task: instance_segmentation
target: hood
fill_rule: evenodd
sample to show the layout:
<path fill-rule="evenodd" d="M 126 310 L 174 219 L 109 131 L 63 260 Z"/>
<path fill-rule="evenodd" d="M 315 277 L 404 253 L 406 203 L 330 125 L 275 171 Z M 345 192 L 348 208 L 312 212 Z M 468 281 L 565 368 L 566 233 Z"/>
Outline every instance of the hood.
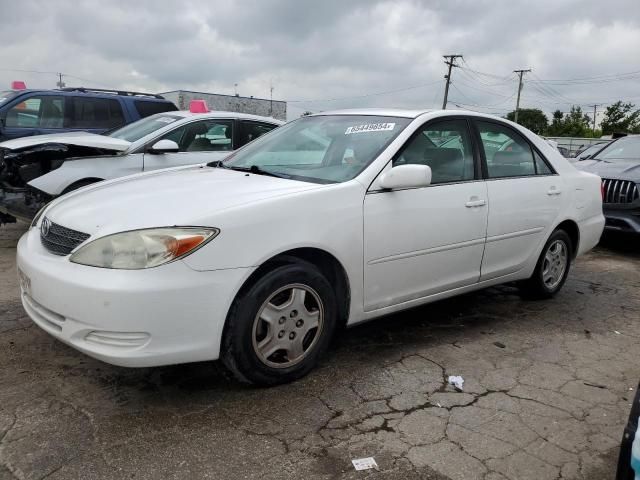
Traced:
<path fill-rule="evenodd" d="M 598 160 L 585 160 L 574 163 L 575 167 L 581 170 L 596 174 L 603 178 L 631 180 L 636 182 L 640 182 L 640 160 L 616 160 L 612 161 Z"/>
<path fill-rule="evenodd" d="M 145 228 L 180 225 L 185 226 L 216 226 L 209 223 L 216 212 L 274 197 L 324 187 L 322 185 L 203 166 L 197 166 L 130 176 L 89 186 L 66 195 L 54 201 L 44 214 L 52 221 L 68 228 L 99 236 L 117 232 Z"/>
<path fill-rule="evenodd" d="M 64 133 L 45 135 L 37 135 L 24 137 L 10 140 L 0 143 L 0 148 L 6 148 L 12 150 L 16 150 L 49 143 L 90 147 L 108 150 L 119 151 L 126 151 L 132 143 L 128 141 L 101 135 L 85 132 L 69 132 Z"/>

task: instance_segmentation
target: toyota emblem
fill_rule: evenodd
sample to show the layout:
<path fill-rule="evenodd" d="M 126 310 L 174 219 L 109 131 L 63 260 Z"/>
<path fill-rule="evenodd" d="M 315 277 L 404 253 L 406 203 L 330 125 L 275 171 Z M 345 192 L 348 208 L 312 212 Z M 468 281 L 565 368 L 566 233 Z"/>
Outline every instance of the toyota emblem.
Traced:
<path fill-rule="evenodd" d="M 41 232 L 44 237 L 48 236 L 50 230 L 51 224 L 50 220 L 46 217 L 42 220 L 41 227 Z"/>

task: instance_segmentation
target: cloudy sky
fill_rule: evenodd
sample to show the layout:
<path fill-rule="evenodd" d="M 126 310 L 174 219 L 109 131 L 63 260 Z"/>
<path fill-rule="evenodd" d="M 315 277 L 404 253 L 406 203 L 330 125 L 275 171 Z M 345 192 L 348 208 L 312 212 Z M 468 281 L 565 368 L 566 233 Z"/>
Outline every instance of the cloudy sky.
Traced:
<path fill-rule="evenodd" d="M 64 72 L 67 86 L 123 88 L 156 92 L 178 89 L 233 94 L 268 98 L 271 84 L 274 98 L 287 100 L 290 119 L 306 110 L 315 111 L 346 107 L 381 106 L 420 108 L 441 107 L 444 87 L 444 54 L 463 53 L 461 68 L 453 69 L 450 105 L 503 115 L 514 107 L 517 82 L 513 69 L 528 68 L 521 106 L 567 111 L 573 102 L 590 111 L 589 104 L 628 100 L 640 105 L 640 0 L 444 0 L 320 0 L 180 0 L 107 0 L 95 1 L 1 0 L 0 59 L 0 87 L 7 87 L 13 79 L 25 80 L 29 87 L 55 88 L 56 72 Z"/>

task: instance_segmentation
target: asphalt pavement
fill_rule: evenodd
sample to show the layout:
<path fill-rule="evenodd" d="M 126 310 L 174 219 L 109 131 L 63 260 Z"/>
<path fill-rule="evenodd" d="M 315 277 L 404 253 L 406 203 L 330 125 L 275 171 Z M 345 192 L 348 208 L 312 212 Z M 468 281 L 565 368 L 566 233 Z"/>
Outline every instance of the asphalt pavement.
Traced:
<path fill-rule="evenodd" d="M 493 288 L 384 318 L 341 332 L 317 370 L 294 384 L 267 389 L 250 388 L 234 381 L 217 362 L 139 369 L 113 367 L 90 358 L 58 342 L 31 323 L 21 307 L 15 264 L 15 247 L 24 225 L 0 226 L 0 479 L 200 479 L 385 479 L 484 480 L 613 479 L 621 435 L 640 376 L 640 249 L 637 240 L 613 239 L 577 261 L 562 292 L 551 301 L 524 301 L 512 285 Z M 374 457 L 379 470 L 354 471 L 351 459 Z M 462 393 L 447 384 L 449 374 L 465 378 Z"/>

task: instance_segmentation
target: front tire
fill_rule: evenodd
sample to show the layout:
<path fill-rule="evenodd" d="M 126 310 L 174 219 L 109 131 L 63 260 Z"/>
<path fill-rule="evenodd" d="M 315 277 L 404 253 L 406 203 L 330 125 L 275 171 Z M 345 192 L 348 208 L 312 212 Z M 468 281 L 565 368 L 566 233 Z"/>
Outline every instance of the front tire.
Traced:
<path fill-rule="evenodd" d="M 546 243 L 541 253 L 532 276 L 521 284 L 521 288 L 526 297 L 537 299 L 546 299 L 551 298 L 557 294 L 565 283 L 569 272 L 573 253 L 571 240 L 568 234 L 564 230 L 560 229 L 553 232 Z"/>
<path fill-rule="evenodd" d="M 229 312 L 222 344 L 222 360 L 240 381 L 263 386 L 270 386 L 290 382 L 302 377 L 311 371 L 327 348 L 335 330 L 337 322 L 337 304 L 335 294 L 330 284 L 318 269 L 308 262 L 297 261 L 295 263 L 278 266 L 260 278 L 234 300 Z"/>

